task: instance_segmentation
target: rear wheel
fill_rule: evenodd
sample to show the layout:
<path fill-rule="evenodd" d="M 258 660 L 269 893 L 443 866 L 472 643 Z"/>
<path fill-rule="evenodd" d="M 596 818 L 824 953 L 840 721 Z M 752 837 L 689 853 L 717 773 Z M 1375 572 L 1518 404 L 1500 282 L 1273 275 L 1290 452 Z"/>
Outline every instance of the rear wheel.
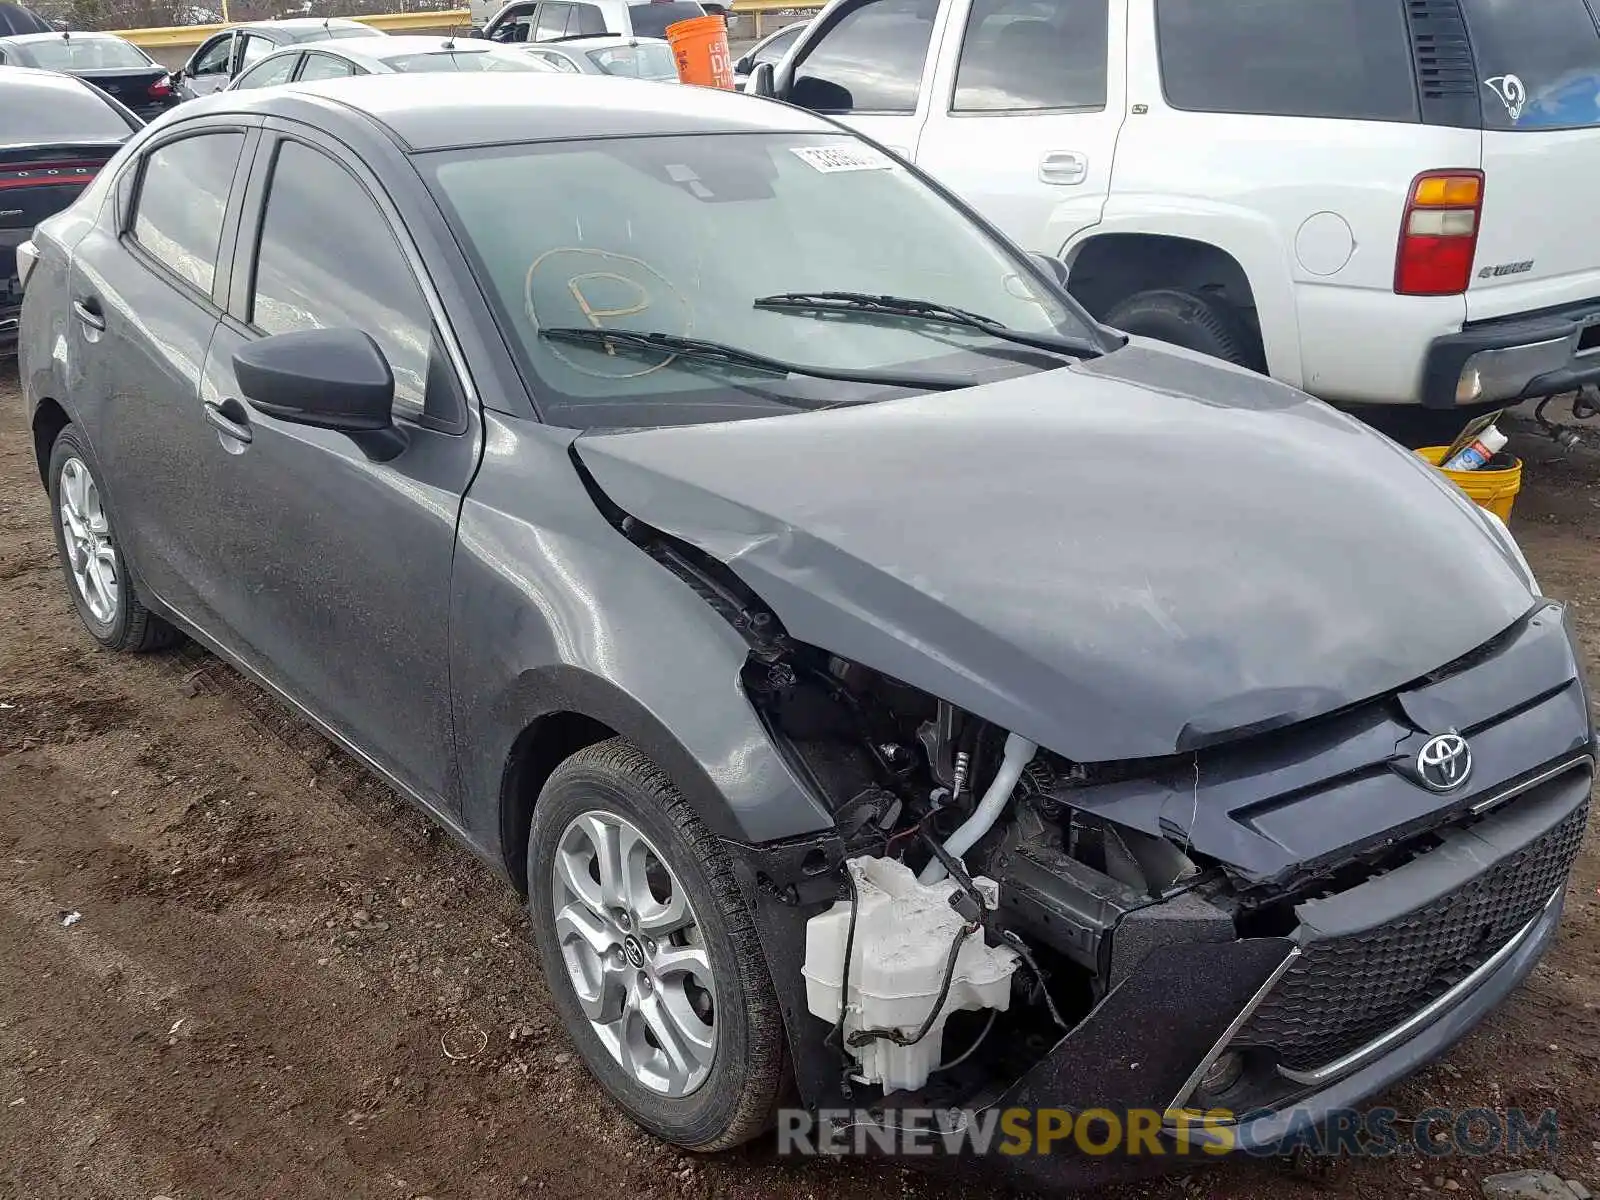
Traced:
<path fill-rule="evenodd" d="M 1156 289 L 1135 294 L 1116 304 L 1105 316 L 1104 323 L 1121 331 L 1148 337 L 1255 370 L 1265 370 L 1265 363 L 1258 339 L 1237 309 L 1220 298 L 1173 289 Z"/>
<path fill-rule="evenodd" d="M 669 1142 L 700 1151 L 720 1150 L 748 1140 L 768 1128 L 783 1084 L 783 1022 L 752 921 L 724 850 L 659 767 L 620 738 L 583 749 L 554 771 L 535 806 L 528 851 L 529 909 L 544 971 L 562 1021 L 592 1074 L 635 1122 Z"/>
<path fill-rule="evenodd" d="M 115 651 L 144 652 L 167 647 L 179 638 L 175 629 L 144 607 L 129 576 L 99 486 L 78 432 L 69 424 L 57 438 L 52 449 L 48 475 L 57 546 L 70 593 L 84 625 L 100 644 Z"/>

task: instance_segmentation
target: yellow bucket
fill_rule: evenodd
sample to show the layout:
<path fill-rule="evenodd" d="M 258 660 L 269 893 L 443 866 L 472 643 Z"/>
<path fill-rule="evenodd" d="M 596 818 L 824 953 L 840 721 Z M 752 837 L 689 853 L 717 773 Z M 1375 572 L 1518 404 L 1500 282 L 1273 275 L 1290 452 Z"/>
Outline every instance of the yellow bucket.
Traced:
<path fill-rule="evenodd" d="M 1445 446 L 1419 448 L 1415 453 L 1437 468 L 1479 505 L 1493 513 L 1504 521 L 1509 521 L 1515 500 L 1520 490 L 1522 470 L 1521 459 L 1512 459 L 1513 465 L 1506 468 L 1490 469 L 1486 467 L 1471 471 L 1444 470 L 1438 467 L 1449 447 Z"/>

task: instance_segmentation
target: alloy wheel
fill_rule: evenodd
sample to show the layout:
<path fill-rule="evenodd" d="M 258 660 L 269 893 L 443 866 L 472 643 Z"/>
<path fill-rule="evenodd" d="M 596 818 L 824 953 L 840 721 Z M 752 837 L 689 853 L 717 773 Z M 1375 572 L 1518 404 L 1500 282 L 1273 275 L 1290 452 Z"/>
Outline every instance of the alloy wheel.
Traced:
<path fill-rule="evenodd" d="M 652 842 L 637 826 L 613 812 L 593 810 L 573 818 L 561 835 L 553 865 L 552 891 L 556 935 L 566 969 L 581 1009 L 601 1043 L 637 1083 L 651 1091 L 674 1098 L 691 1095 L 709 1076 L 716 1052 L 714 981 L 698 920 L 683 885 Z"/>
<path fill-rule="evenodd" d="M 109 625 L 117 616 L 121 590 L 111 526 L 103 507 L 94 477 L 81 459 L 74 456 L 62 463 L 59 481 L 59 516 L 71 574 L 80 596 L 94 620 L 101 625 Z"/>

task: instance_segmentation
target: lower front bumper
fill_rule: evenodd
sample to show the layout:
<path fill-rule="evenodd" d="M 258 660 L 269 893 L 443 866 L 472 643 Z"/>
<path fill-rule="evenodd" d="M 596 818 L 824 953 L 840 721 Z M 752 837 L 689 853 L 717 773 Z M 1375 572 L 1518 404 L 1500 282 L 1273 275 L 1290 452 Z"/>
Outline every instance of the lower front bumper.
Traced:
<path fill-rule="evenodd" d="M 1423 368 L 1422 403 L 1429 408 L 1450 408 L 1460 405 L 1511 403 L 1572 391 L 1587 384 L 1600 383 L 1600 299 L 1552 311 L 1477 323 L 1432 342 Z"/>
<path fill-rule="evenodd" d="M 1216 1016 L 1219 1011 L 1248 1014 L 1253 996 L 1266 991 L 1295 947 L 1286 939 L 1262 939 L 1176 948 L 1181 953 L 1153 955 L 1040 1063 L 990 1107 L 1000 1112 L 1053 1110 L 1080 1115 L 1091 1109 L 1118 1115 L 1131 1130 L 1135 1112 L 1163 1115 L 1157 1138 L 1137 1154 L 1124 1153 L 1127 1144 L 1095 1158 L 1062 1146 L 1057 1154 L 1001 1148 L 982 1157 L 1021 1187 L 1077 1187 L 1160 1173 L 1233 1154 L 1265 1156 L 1329 1144 L 1322 1133 L 1387 1088 L 1444 1053 L 1486 1017 L 1527 977 L 1552 942 L 1563 910 L 1559 892 L 1477 987 L 1420 1029 L 1363 1066 L 1268 1111 L 1234 1115 L 1216 1125 L 1175 1119 L 1179 1107 L 1204 1108 L 1191 1094 L 1195 1077 L 1240 1021 Z"/>

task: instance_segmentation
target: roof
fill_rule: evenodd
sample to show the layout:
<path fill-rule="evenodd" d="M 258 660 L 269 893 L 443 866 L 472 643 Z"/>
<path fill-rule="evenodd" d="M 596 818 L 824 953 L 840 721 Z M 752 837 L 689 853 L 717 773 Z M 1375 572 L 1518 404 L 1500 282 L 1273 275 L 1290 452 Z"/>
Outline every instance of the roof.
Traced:
<path fill-rule="evenodd" d="M 76 77 L 66 73 L 21 66 L 0 66 L 0 86 L 22 85 L 60 92 L 70 91 L 80 95 L 88 91 L 97 94 Z"/>
<path fill-rule="evenodd" d="M 422 35 L 397 35 L 387 36 L 376 34 L 369 38 L 345 38 L 316 48 L 321 51 L 380 60 L 430 53 L 446 53 L 453 49 L 457 53 L 504 51 L 512 48 L 488 40 L 467 37 L 451 38 L 444 34 Z M 287 47 L 274 53 L 286 53 L 291 51 Z M 304 46 L 295 46 L 294 50 L 303 50 Z"/>
<path fill-rule="evenodd" d="M 296 117 L 323 128 L 338 109 L 363 113 L 386 128 L 405 148 L 420 151 L 570 138 L 745 132 L 842 132 L 833 122 L 790 106 L 739 93 L 700 87 L 666 88 L 655 82 L 607 76 L 531 72 L 525 73 L 389 74 L 301 83 L 290 89 L 256 89 L 224 92 L 185 104 L 183 112 L 264 112 Z"/>
<path fill-rule="evenodd" d="M 71 41 L 113 41 L 122 42 L 126 40 L 109 32 L 80 31 L 62 32 L 34 33 L 10 36 L 3 39 L 7 44 L 22 45 L 59 42 L 64 40 Z"/>
<path fill-rule="evenodd" d="M 536 48 L 589 50 L 609 47 L 654 44 L 666 46 L 671 45 L 666 39 L 632 35 L 610 34 L 600 34 L 515 44 L 520 48 Z"/>
<path fill-rule="evenodd" d="M 237 28 L 274 28 L 289 31 L 307 31 L 323 27 L 346 28 L 364 28 L 363 23 L 345 18 L 296 17 L 243 23 Z"/>

